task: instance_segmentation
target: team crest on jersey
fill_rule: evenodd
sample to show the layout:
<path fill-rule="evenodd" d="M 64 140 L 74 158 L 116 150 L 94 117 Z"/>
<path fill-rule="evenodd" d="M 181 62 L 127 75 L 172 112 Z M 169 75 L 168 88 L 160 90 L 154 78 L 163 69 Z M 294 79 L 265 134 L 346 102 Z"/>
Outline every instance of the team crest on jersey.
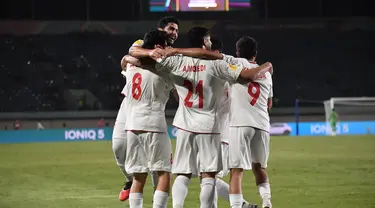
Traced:
<path fill-rule="evenodd" d="M 229 64 L 229 68 L 232 70 L 236 71 L 237 70 L 237 66 L 235 65 Z"/>

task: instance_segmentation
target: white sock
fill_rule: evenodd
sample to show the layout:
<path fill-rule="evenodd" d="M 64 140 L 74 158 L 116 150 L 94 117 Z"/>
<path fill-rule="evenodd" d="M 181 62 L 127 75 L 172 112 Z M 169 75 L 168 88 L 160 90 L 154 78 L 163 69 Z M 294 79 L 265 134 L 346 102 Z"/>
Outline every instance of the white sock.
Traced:
<path fill-rule="evenodd" d="M 153 203 L 153 208 L 165 208 L 167 206 L 169 194 L 166 192 L 161 191 L 157 190 L 156 190 L 154 194 Z"/>
<path fill-rule="evenodd" d="M 173 208 L 182 208 L 184 204 L 184 201 L 187 196 L 188 192 L 188 186 L 190 182 L 190 180 L 189 178 L 185 176 L 180 175 L 178 176 L 177 176 L 173 184 L 172 189 L 172 196 Z"/>
<path fill-rule="evenodd" d="M 229 184 L 228 184 L 224 181 L 218 178 L 216 180 L 216 188 L 218 196 L 219 196 L 223 199 L 227 201 L 229 201 Z"/>
<path fill-rule="evenodd" d="M 259 184 L 258 187 L 258 191 L 262 200 L 266 200 L 264 199 L 269 200 L 271 197 L 271 193 L 270 184 L 268 183 L 261 183 L 263 184 Z"/>
<path fill-rule="evenodd" d="M 143 206 L 143 194 L 141 193 L 130 193 L 129 198 L 129 204 L 130 208 L 142 208 Z"/>
<path fill-rule="evenodd" d="M 214 207 L 215 195 L 216 190 L 215 185 L 215 178 L 203 178 L 201 184 L 201 189 L 200 198 L 201 208 L 210 208 Z"/>
<path fill-rule="evenodd" d="M 230 200 L 230 204 L 231 208 L 242 208 L 243 200 L 243 195 L 241 194 L 230 194 L 229 196 Z"/>
<path fill-rule="evenodd" d="M 158 176 L 157 172 L 151 172 L 151 173 L 152 184 L 154 189 L 155 191 L 158 184 Z"/>

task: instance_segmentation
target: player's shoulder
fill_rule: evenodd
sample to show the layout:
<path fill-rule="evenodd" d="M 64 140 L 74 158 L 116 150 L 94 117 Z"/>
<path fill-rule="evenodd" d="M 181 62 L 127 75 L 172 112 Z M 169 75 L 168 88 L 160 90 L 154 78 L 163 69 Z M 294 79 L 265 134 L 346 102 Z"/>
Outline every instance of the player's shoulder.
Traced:
<path fill-rule="evenodd" d="M 135 41 L 132 45 L 132 47 L 135 46 L 142 46 L 144 42 L 142 39 L 139 39 Z"/>
<path fill-rule="evenodd" d="M 246 61 L 246 65 L 250 67 L 251 68 L 259 67 L 259 65 L 255 62 L 251 62 L 245 59 Z"/>

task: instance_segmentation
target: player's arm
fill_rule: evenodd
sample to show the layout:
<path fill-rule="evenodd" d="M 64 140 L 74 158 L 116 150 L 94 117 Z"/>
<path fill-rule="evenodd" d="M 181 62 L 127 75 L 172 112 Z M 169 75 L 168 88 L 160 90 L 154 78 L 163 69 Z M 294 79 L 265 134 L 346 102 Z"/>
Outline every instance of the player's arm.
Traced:
<path fill-rule="evenodd" d="M 127 64 L 131 64 L 137 66 L 138 66 L 139 63 L 140 65 L 140 61 L 137 59 L 129 55 L 125 55 L 122 59 L 120 65 L 121 63 L 121 67 L 122 71 L 126 71 L 127 67 Z M 134 63 L 136 64 L 133 64 Z"/>
<path fill-rule="evenodd" d="M 272 71 L 272 64 L 269 62 L 267 62 L 255 68 L 253 68 L 249 69 L 244 67 L 242 71 L 240 73 L 239 80 L 237 81 L 242 82 L 249 82 L 254 80 L 262 76 L 266 73 Z"/>
<path fill-rule="evenodd" d="M 270 112 L 272 108 L 273 104 L 272 98 L 268 98 L 267 107 L 268 105 L 268 112 Z"/>
<path fill-rule="evenodd" d="M 271 67 L 272 69 L 272 64 L 268 62 L 260 66 L 253 68 L 249 69 L 241 65 L 232 65 L 226 62 L 221 60 L 216 60 L 218 61 L 212 61 L 213 65 L 213 70 L 208 71 L 206 72 L 212 73 L 212 75 L 225 80 L 232 82 L 236 82 L 247 83 L 252 81 L 258 77 L 262 74 L 264 74 L 270 70 Z"/>
<path fill-rule="evenodd" d="M 224 61 L 233 65 L 235 65 L 239 64 L 239 60 L 238 62 L 239 59 L 234 57 L 234 56 L 223 54 L 221 55 L 223 55 L 223 59 Z"/>
<path fill-rule="evenodd" d="M 146 49 L 142 48 L 143 42 L 143 40 L 136 40 L 132 45 L 129 50 L 129 55 L 130 55 L 136 58 L 140 58 L 149 57 L 157 59 L 157 58 L 161 58 L 165 57 L 165 53 L 162 49 L 156 48 L 158 49 Z"/>
<path fill-rule="evenodd" d="M 218 53 L 211 51 L 199 48 L 171 48 L 169 49 L 165 49 L 166 55 L 166 56 L 170 56 L 180 54 L 191 57 L 204 59 L 209 60 L 220 60 L 224 58 L 223 54 Z"/>
<path fill-rule="evenodd" d="M 137 67 L 138 67 L 145 69 L 150 70 L 152 71 L 156 69 L 154 69 L 155 61 L 153 59 L 149 58 L 140 58 L 140 59 L 133 57 L 129 55 L 125 55 L 127 56 L 124 56 L 124 61 Z"/>
<path fill-rule="evenodd" d="M 273 88 L 272 83 L 270 87 L 270 92 L 269 92 L 267 105 L 268 107 L 268 112 L 270 112 L 272 108 L 273 104 L 273 99 L 272 101 L 273 95 Z M 271 79 L 272 81 L 272 78 Z"/>

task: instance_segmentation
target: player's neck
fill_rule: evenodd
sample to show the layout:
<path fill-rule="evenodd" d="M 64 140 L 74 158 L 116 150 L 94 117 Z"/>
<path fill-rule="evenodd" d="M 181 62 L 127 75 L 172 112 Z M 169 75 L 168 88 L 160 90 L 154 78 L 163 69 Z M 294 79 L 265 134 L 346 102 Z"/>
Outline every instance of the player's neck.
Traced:
<path fill-rule="evenodd" d="M 253 64 L 256 64 L 255 58 L 250 58 L 252 59 L 248 59 L 249 62 Z"/>

